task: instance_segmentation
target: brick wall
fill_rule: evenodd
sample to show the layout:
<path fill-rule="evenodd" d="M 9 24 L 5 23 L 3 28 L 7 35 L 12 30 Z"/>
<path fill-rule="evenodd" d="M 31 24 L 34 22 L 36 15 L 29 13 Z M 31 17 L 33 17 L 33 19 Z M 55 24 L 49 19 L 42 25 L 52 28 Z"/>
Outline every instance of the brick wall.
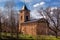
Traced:
<path fill-rule="evenodd" d="M 37 26 L 36 22 L 32 22 L 34 23 L 22 23 L 21 26 L 22 27 L 21 30 L 23 34 L 35 35 L 36 35 L 36 26 Z"/>

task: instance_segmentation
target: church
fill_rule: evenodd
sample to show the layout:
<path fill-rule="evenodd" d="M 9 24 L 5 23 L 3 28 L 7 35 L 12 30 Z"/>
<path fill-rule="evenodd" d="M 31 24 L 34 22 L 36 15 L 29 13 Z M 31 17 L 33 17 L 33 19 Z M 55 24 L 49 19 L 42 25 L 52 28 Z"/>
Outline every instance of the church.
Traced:
<path fill-rule="evenodd" d="M 30 20 L 30 11 L 26 6 L 26 5 L 21 8 L 23 9 L 19 11 L 19 16 L 20 14 L 19 19 L 19 32 L 23 34 L 34 35 L 47 35 L 48 33 L 48 25 L 49 27 L 47 20 L 43 18 L 42 18 L 38 20 Z"/>

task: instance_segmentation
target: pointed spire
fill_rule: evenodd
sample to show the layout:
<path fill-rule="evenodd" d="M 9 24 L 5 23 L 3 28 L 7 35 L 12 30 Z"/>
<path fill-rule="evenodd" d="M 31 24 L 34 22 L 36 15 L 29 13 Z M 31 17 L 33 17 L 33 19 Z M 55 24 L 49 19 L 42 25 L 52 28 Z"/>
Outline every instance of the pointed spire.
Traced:
<path fill-rule="evenodd" d="M 27 5 L 23 5 L 22 10 L 28 10 L 26 6 Z"/>

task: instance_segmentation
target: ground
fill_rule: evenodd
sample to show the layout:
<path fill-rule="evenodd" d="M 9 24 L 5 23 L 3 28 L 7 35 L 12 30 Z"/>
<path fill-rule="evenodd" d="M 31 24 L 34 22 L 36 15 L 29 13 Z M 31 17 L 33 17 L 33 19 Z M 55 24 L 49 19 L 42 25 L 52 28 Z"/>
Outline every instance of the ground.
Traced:
<path fill-rule="evenodd" d="M 49 35 L 50 36 L 46 35 L 45 35 L 33 36 L 29 35 L 17 34 L 19 35 L 19 39 L 23 39 L 22 40 L 26 39 L 27 40 L 27 39 L 30 40 L 60 40 L 60 35 L 57 39 L 55 36 Z M 16 39 L 17 40 L 18 39 L 16 34 L 13 35 L 13 38 L 10 33 L 3 33 L 2 31 L 1 36 L 1 38 L 4 39 Z"/>

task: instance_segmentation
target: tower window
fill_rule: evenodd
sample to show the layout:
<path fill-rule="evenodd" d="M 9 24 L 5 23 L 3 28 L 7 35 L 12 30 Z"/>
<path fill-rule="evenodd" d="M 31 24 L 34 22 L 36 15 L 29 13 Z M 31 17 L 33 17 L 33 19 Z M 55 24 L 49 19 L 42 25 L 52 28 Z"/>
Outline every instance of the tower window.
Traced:
<path fill-rule="evenodd" d="M 26 21 L 28 21 L 28 16 L 26 16 Z"/>

